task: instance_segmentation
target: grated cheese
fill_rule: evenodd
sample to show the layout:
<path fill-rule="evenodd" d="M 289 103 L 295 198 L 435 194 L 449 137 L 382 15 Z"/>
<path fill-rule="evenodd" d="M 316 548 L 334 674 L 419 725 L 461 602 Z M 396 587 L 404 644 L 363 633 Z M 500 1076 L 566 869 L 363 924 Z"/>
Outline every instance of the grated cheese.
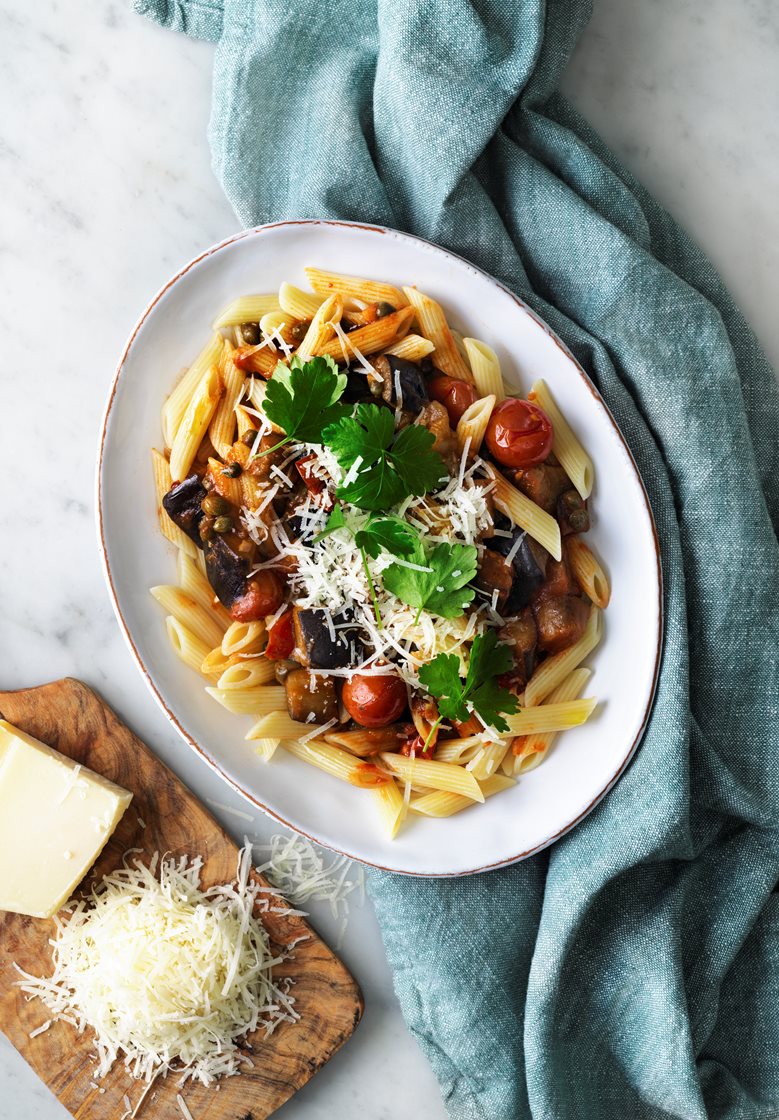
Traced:
<path fill-rule="evenodd" d="M 34 977 L 17 968 L 24 979 L 17 982 L 23 991 L 42 1000 L 56 1019 L 73 1023 L 80 1032 L 89 1026 L 94 1032 L 99 1079 L 121 1058 L 131 1076 L 150 1082 L 160 1073 L 175 1072 L 183 1085 L 189 1079 L 210 1085 L 219 1077 L 237 1075 L 247 1060 L 239 1044 L 248 1033 L 263 1028 L 267 1037 L 281 1022 L 299 1019 L 285 982 L 275 979 L 272 971 L 286 959 L 273 953 L 267 933 L 254 912 L 268 912 L 277 894 L 249 880 L 251 845 L 242 848 L 235 882 L 200 889 L 202 860 L 154 856 L 149 867 L 136 860 L 105 877 L 86 899 L 70 904 L 67 920 L 55 919 L 57 930 L 52 942 L 54 967 L 51 977 Z"/>
<path fill-rule="evenodd" d="M 194 1119 L 184 1099 L 181 1094 L 177 1094 L 176 1099 L 177 1104 L 185 1120 L 194 1120 Z"/>

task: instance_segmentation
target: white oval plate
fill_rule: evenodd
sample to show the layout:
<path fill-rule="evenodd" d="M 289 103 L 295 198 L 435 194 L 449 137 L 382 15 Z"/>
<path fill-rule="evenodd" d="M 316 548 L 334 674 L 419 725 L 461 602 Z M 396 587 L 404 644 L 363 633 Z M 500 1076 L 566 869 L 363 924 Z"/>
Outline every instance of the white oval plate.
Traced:
<path fill-rule="evenodd" d="M 128 340 L 110 392 L 101 437 L 98 468 L 98 536 L 113 606 L 136 662 L 155 698 L 186 742 L 249 801 L 288 826 L 355 859 L 397 872 L 436 876 L 468 874 L 517 861 L 553 842 L 587 814 L 618 779 L 636 749 L 650 711 L 659 664 L 662 602 L 658 544 L 647 496 L 626 443 L 593 385 L 557 337 L 523 303 L 491 277 L 453 255 L 419 239 L 390 230 L 338 222 L 299 221 L 247 230 L 203 253 L 179 272 L 153 299 Z M 614 595 L 605 616 L 605 640 L 591 661 L 595 671 L 586 693 L 599 696 L 599 705 L 589 724 L 561 735 L 544 764 L 519 780 L 516 787 L 449 819 L 413 818 L 394 842 L 382 835 L 371 797 L 279 751 L 269 765 L 259 760 L 243 737 L 252 720 L 227 713 L 204 692 L 203 681 L 179 661 L 168 644 L 162 611 L 147 590 L 152 585 L 175 582 L 174 551 L 158 531 L 149 449 L 162 446 L 159 412 L 177 377 L 204 344 L 211 323 L 224 304 L 241 294 L 275 290 L 283 279 L 305 286 L 305 265 L 414 285 L 441 301 L 453 325 L 495 347 L 507 378 L 526 391 L 533 380 L 543 375 L 595 463 L 592 540 L 611 577 Z"/>

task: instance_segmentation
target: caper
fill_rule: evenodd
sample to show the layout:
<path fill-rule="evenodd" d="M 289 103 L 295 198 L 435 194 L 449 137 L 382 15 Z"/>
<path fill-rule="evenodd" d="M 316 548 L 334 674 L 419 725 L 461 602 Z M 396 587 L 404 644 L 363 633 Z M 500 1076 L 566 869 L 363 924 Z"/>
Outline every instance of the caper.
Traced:
<path fill-rule="evenodd" d="M 236 461 L 232 461 L 224 466 L 221 471 L 222 475 L 231 478 L 236 478 L 240 476 L 242 472 L 242 467 L 240 463 Z"/>
<path fill-rule="evenodd" d="M 216 517 L 230 513 L 231 507 L 229 502 L 218 494 L 212 493 L 205 497 L 201 503 L 201 507 L 206 514 Z"/>
<path fill-rule="evenodd" d="M 376 318 L 382 318 L 395 313 L 396 309 L 395 307 L 386 301 L 382 301 L 378 303 L 376 314 Z"/>
<path fill-rule="evenodd" d="M 255 345 L 259 343 L 261 334 L 259 324 L 255 323 L 246 323 L 241 325 L 241 331 L 244 342 L 248 345 Z"/>
<path fill-rule="evenodd" d="M 241 438 L 243 443 L 249 447 L 253 446 L 256 439 L 258 432 L 254 429 L 248 429 Z"/>
<path fill-rule="evenodd" d="M 219 534 L 223 534 L 231 532 L 234 525 L 233 518 L 229 516 L 219 516 L 214 520 L 213 527 L 214 531 Z"/>
<path fill-rule="evenodd" d="M 212 518 L 204 517 L 200 523 L 198 532 L 201 540 L 205 542 L 211 540 L 214 535 L 214 522 Z"/>
<path fill-rule="evenodd" d="M 295 343 L 301 343 L 306 334 L 310 325 L 310 321 L 298 321 L 293 323 L 292 323 L 288 329 L 288 333 L 290 337 Z"/>

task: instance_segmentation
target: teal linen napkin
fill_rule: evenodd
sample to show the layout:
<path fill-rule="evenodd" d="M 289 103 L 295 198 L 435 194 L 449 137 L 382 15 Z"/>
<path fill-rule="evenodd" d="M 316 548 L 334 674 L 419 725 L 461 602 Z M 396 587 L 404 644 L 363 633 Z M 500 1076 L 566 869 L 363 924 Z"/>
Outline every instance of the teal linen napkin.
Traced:
<path fill-rule="evenodd" d="M 664 659 L 654 711 L 641 749 L 619 784 L 593 814 L 547 852 L 514 867 L 461 881 L 422 881 L 375 873 L 371 887 L 404 1016 L 432 1063 L 453 1118 L 609 1120 L 718 1117 L 746 1120 L 779 1116 L 779 778 L 776 720 L 779 703 L 779 586 L 776 381 L 754 337 L 703 254 L 620 165 L 557 91 L 559 77 L 590 12 L 587 0 L 348 0 L 232 0 L 216 3 L 139 0 L 135 7 L 161 23 L 217 42 L 210 136 L 216 170 L 243 226 L 291 217 L 339 217 L 380 223 L 411 231 L 463 254 L 520 294 L 559 333 L 599 386 L 635 454 L 652 501 L 662 545 L 666 618 Z"/>

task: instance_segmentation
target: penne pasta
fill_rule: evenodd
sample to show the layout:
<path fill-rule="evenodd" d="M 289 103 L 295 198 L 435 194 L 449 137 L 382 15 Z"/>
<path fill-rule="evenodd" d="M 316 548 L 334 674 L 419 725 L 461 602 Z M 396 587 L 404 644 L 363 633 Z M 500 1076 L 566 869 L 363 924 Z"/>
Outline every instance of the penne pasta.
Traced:
<path fill-rule="evenodd" d="M 597 703 L 597 698 L 589 698 L 525 708 L 514 714 L 510 714 L 505 717 L 511 734 L 516 736 L 569 729 L 580 725 L 587 721 Z"/>
<path fill-rule="evenodd" d="M 225 307 L 214 322 L 213 327 L 214 331 L 233 326 L 239 326 L 245 323 L 258 323 L 262 316 L 279 308 L 279 299 L 276 293 L 259 295 L 250 295 L 237 298 Z"/>
<path fill-rule="evenodd" d="M 244 407 L 240 405 L 235 408 L 238 440 L 239 440 L 249 431 L 257 431 L 254 420 L 249 414 Z"/>
<path fill-rule="evenodd" d="M 380 757 L 385 766 L 404 781 L 427 788 L 457 793 L 476 801 L 484 801 L 484 796 L 475 778 L 463 767 L 433 760 L 423 759 L 412 759 L 399 754 L 384 752 Z"/>
<path fill-rule="evenodd" d="M 370 789 L 392 781 L 374 765 L 357 759 L 346 751 L 318 739 L 304 741 L 292 740 L 283 740 L 283 748 L 298 758 L 313 765 L 331 775 L 358 787 Z"/>
<path fill-rule="evenodd" d="M 517 775 L 532 770 L 542 762 L 559 732 L 551 731 L 522 736 L 514 739 L 511 752 L 507 757 L 512 761 L 513 773 Z M 549 696 L 550 703 L 559 703 L 576 699 L 591 676 L 591 670 L 584 668 L 574 670 Z"/>
<path fill-rule="evenodd" d="M 417 334 L 408 334 L 386 349 L 384 353 L 393 355 L 411 362 L 418 362 L 433 352 L 435 348 L 431 341 Z"/>
<path fill-rule="evenodd" d="M 467 764 L 467 768 L 478 781 L 485 780 L 497 772 L 509 750 L 509 743 L 505 740 L 499 740 L 492 743 L 484 745 L 476 756 Z"/>
<path fill-rule="evenodd" d="M 162 504 L 162 499 L 172 486 L 172 482 L 168 460 L 158 450 L 152 449 L 152 459 L 159 523 L 162 534 L 183 553 L 193 559 L 200 551 L 194 541 L 183 532 L 169 517 Z"/>
<path fill-rule="evenodd" d="M 404 287 L 404 292 L 415 311 L 420 333 L 434 344 L 436 355 L 436 365 L 445 373 L 453 377 L 473 383 L 473 376 L 467 363 L 459 351 L 440 304 L 412 287 Z"/>
<path fill-rule="evenodd" d="M 240 478 L 233 478 L 223 472 L 222 463 L 217 459 L 209 458 L 208 465 L 211 478 L 214 483 L 213 489 L 215 493 L 224 498 L 239 508 L 243 499 L 243 491 Z"/>
<path fill-rule="evenodd" d="M 217 366 L 212 365 L 194 391 L 177 431 L 171 447 L 170 464 L 171 476 L 174 482 L 186 478 L 198 450 L 216 409 L 221 395 L 221 382 Z"/>
<path fill-rule="evenodd" d="M 215 333 L 188 370 L 184 374 L 167 399 L 162 410 L 162 421 L 163 435 L 166 446 L 172 447 L 177 432 L 191 398 L 210 368 L 219 362 L 223 349 L 223 338 Z"/>
<path fill-rule="evenodd" d="M 209 436 L 216 451 L 222 459 L 226 459 L 235 438 L 236 422 L 235 409 L 238 401 L 243 395 L 245 387 L 245 377 L 228 356 L 223 360 L 221 373 L 224 392 L 209 425 Z"/>
<path fill-rule="evenodd" d="M 303 723 L 293 720 L 285 710 L 264 715 L 250 730 L 246 735 L 246 739 L 259 739 L 268 737 L 277 738 L 281 740 L 295 740 L 320 731 L 320 725 L 312 723 Z"/>
<path fill-rule="evenodd" d="M 404 799 L 395 780 L 381 784 L 370 791 L 375 803 L 385 832 L 391 840 L 395 838 L 406 815 L 405 811 L 406 807 Z"/>
<path fill-rule="evenodd" d="M 217 683 L 217 687 L 223 690 L 244 689 L 253 688 L 275 679 L 275 663 L 261 656 L 242 660 L 227 667 L 220 676 Z M 281 686 L 270 686 L 265 690 L 268 695 L 264 698 L 269 702 L 274 698 L 278 702 L 268 707 L 269 711 L 279 710 L 285 708 L 285 689 Z"/>
<path fill-rule="evenodd" d="M 326 741 L 343 748 L 358 757 L 367 757 L 383 751 L 395 749 L 398 745 L 399 737 L 396 729 L 389 727 L 377 729 L 364 729 L 349 731 L 336 731 L 328 732 L 325 736 Z"/>
<path fill-rule="evenodd" d="M 283 334 L 282 328 L 291 324 L 293 320 L 289 313 L 282 310 L 274 310 L 264 315 L 261 319 L 259 325 L 263 336 L 267 338 L 278 331 Z"/>
<path fill-rule="evenodd" d="M 499 404 L 505 397 L 504 385 L 499 362 L 495 353 L 487 344 L 479 340 L 471 338 L 464 338 L 463 343 L 470 365 L 474 384 L 480 396 L 485 397 L 493 396 Z"/>
<path fill-rule="evenodd" d="M 435 761 L 465 764 L 474 759 L 485 746 L 482 727 L 482 733 L 470 736 L 439 741 L 436 746 L 434 755 Z"/>
<path fill-rule="evenodd" d="M 187 665 L 196 671 L 200 673 L 202 663 L 208 652 L 208 644 L 198 637 L 177 619 L 170 614 L 166 619 L 166 628 L 170 642 L 179 658 Z"/>
<path fill-rule="evenodd" d="M 219 603 L 212 588 L 205 575 L 194 560 L 188 556 L 180 553 L 177 558 L 177 577 L 181 590 L 190 596 L 216 619 L 223 631 L 231 622 L 230 616 L 226 609 Z"/>
<path fill-rule="evenodd" d="M 404 308 L 399 311 L 353 331 L 348 334 L 341 333 L 330 341 L 319 347 L 316 353 L 329 356 L 339 361 L 350 360 L 349 350 L 353 356 L 358 351 L 364 355 L 373 354 L 385 350 L 407 331 L 413 316 L 413 309 Z"/>
<path fill-rule="evenodd" d="M 520 491 L 490 464 L 485 464 L 486 473 L 495 482 L 494 497 L 495 505 L 517 525 L 542 545 L 557 560 L 561 560 L 562 548 L 560 526 L 554 518 Z"/>
<path fill-rule="evenodd" d="M 409 807 L 415 813 L 438 818 L 450 816 L 475 804 L 473 799 L 459 794 L 441 791 L 437 791 L 425 794 L 412 800 Z M 502 774 L 494 774 L 480 783 L 480 788 L 484 798 L 490 797 L 515 786 L 516 782 L 512 778 Z"/>
<path fill-rule="evenodd" d="M 598 645 L 602 635 L 602 616 L 597 608 L 593 606 L 583 635 L 577 642 L 566 650 L 548 657 L 534 673 L 525 690 L 525 707 L 530 708 L 541 704 L 570 674 L 589 654 Z"/>
<path fill-rule="evenodd" d="M 284 281 L 280 286 L 278 297 L 278 303 L 282 310 L 291 316 L 293 320 L 305 321 L 312 320 L 325 300 L 324 295 L 314 295 Z"/>
<path fill-rule="evenodd" d="M 240 663 L 243 659 L 240 654 L 233 654 L 229 656 L 225 656 L 221 649 L 221 645 L 211 650 L 205 658 L 201 666 L 201 671 L 204 675 L 217 678 L 232 665 Z"/>
<path fill-rule="evenodd" d="M 279 703 L 284 704 L 283 695 L 279 701 L 278 690 L 275 686 L 260 685 L 250 688 L 223 688 L 208 686 L 204 690 L 226 709 L 235 714 L 253 715 L 264 717 L 271 713 L 276 713 Z M 253 736 L 253 738 L 262 738 L 270 736 Z"/>
<path fill-rule="evenodd" d="M 480 449 L 496 400 L 495 395 L 489 395 L 478 400 L 468 407 L 462 415 L 457 425 L 456 432 L 457 447 L 460 455 L 468 444 L 468 459 L 475 458 Z"/>
<path fill-rule="evenodd" d="M 277 749 L 280 744 L 280 740 L 269 738 L 268 739 L 256 740 L 254 743 L 254 748 L 255 754 L 265 762 L 269 762 L 275 754 Z"/>
<path fill-rule="evenodd" d="M 566 550 L 570 564 L 579 587 L 588 597 L 594 605 L 601 609 L 605 609 L 609 603 L 611 595 L 611 591 L 608 579 L 600 563 L 584 540 L 578 535 L 568 536 Z"/>
<path fill-rule="evenodd" d="M 545 381 L 541 379 L 532 384 L 528 399 L 538 404 L 547 414 L 552 423 L 554 435 L 553 452 L 583 499 L 587 499 L 591 493 L 594 481 L 594 468 L 592 462 L 560 411 Z"/>
<path fill-rule="evenodd" d="M 339 323 L 343 312 L 343 304 L 339 295 L 333 295 L 324 301 L 317 310 L 297 351 L 297 355 L 301 360 L 305 361 L 316 355 L 325 354 L 327 345 L 336 333 L 334 323 Z"/>
<path fill-rule="evenodd" d="M 389 284 L 307 267 L 304 271 L 313 290 L 323 296 L 337 292 L 345 299 L 355 300 L 367 304 L 386 302 L 397 310 L 408 305 L 408 300 L 400 289 Z"/>
<path fill-rule="evenodd" d="M 221 653 L 227 657 L 236 654 L 241 654 L 245 655 L 259 653 L 264 648 L 266 635 L 266 627 L 264 621 L 253 621 L 247 622 L 233 621 L 226 630 L 221 643 Z"/>
<path fill-rule="evenodd" d="M 149 589 L 152 595 L 167 612 L 210 648 L 212 648 L 221 642 L 222 628 L 216 617 L 197 602 L 194 598 L 177 587 L 169 585 L 160 585 Z"/>

